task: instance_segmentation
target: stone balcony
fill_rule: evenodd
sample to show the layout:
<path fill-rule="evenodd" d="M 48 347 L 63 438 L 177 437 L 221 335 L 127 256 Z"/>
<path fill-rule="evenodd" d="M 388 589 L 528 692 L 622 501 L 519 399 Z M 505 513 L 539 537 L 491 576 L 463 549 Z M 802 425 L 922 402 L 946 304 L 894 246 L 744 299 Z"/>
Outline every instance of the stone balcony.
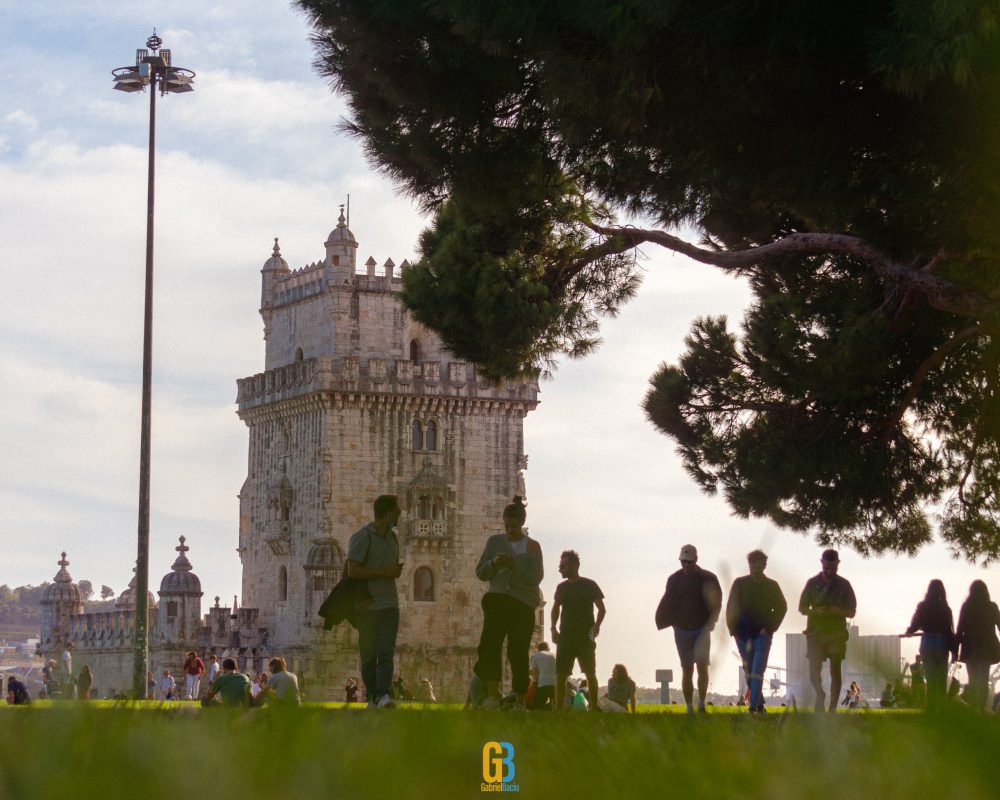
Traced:
<path fill-rule="evenodd" d="M 405 359 L 374 357 L 363 360 L 353 355 L 341 358 L 319 357 L 296 362 L 245 378 L 237 380 L 238 390 L 237 398 L 238 410 L 242 412 L 264 405 L 317 392 L 343 392 L 367 394 L 393 394 L 423 396 L 458 397 L 477 399 L 537 403 L 538 382 L 527 380 L 507 383 L 499 386 L 489 383 L 481 383 L 473 365 L 464 362 L 428 360 L 416 362 Z"/>

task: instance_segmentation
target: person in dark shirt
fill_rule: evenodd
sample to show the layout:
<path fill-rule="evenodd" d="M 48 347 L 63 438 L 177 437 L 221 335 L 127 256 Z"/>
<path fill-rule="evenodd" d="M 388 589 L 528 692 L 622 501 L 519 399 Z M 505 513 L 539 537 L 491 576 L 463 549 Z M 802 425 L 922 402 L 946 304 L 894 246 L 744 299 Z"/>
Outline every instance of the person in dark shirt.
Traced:
<path fill-rule="evenodd" d="M 929 582 L 925 598 L 918 604 L 905 636 L 921 632 L 918 660 L 920 664 L 911 665 L 911 681 L 915 701 L 919 704 L 919 688 L 926 682 L 926 692 L 927 710 L 938 710 L 946 700 L 949 655 L 957 655 L 952 611 L 947 602 L 944 584 L 940 579 L 934 579 Z"/>
<path fill-rule="evenodd" d="M 693 712 L 693 677 L 696 665 L 698 673 L 699 712 L 704 712 L 709 679 L 710 637 L 721 612 L 722 592 L 718 579 L 714 574 L 697 566 L 698 555 L 695 547 L 689 544 L 682 547 L 679 557 L 682 568 L 668 578 L 664 595 L 657 610 L 657 625 L 660 629 L 672 626 L 682 669 L 682 688 L 688 712 Z"/>
<path fill-rule="evenodd" d="M 959 648 L 958 660 L 965 664 L 969 679 L 965 695 L 966 702 L 975 710 L 982 711 L 986 705 L 990 667 L 1000 661 L 1000 640 L 997 636 L 997 630 L 1000 626 L 1000 607 L 990 599 L 988 588 L 982 580 L 974 580 L 970 586 L 969 595 L 960 609 L 956 635 Z"/>
<path fill-rule="evenodd" d="M 8 680 L 7 687 L 7 703 L 10 705 L 26 705 L 30 704 L 30 696 L 26 686 L 16 675 L 11 675 Z"/>
<path fill-rule="evenodd" d="M 755 550 L 747 555 L 749 574 L 736 579 L 732 585 L 726 610 L 726 619 L 729 632 L 735 639 L 742 659 L 746 678 L 750 693 L 749 713 L 764 713 L 763 680 L 774 633 L 780 625 L 787 611 L 787 603 L 777 582 L 763 575 L 768 561 L 766 554 L 760 550 Z"/>
<path fill-rule="evenodd" d="M 828 659 L 830 663 L 830 697 L 829 712 L 835 713 L 842 683 L 841 664 L 846 654 L 846 646 L 849 635 L 846 620 L 856 614 L 856 598 L 850 583 L 838 574 L 839 564 L 839 555 L 836 550 L 828 549 L 823 552 L 821 559 L 821 572 L 808 580 L 800 597 L 799 611 L 808 618 L 806 633 L 810 681 L 815 693 L 815 709 L 817 713 L 824 711 L 825 701 L 821 674 L 823 662 Z"/>
<path fill-rule="evenodd" d="M 562 709 L 566 691 L 566 682 L 573 668 L 574 660 L 578 662 L 587 679 L 587 685 L 596 688 L 598 684 L 596 677 L 596 639 L 606 612 L 601 588 L 592 580 L 579 575 L 580 557 L 575 551 L 569 550 L 561 554 L 559 572 L 566 579 L 556 587 L 551 615 L 551 629 L 552 641 L 557 644 L 556 670 L 557 674 L 555 693 L 557 711 Z M 590 705 L 592 711 L 599 711 L 596 694 Z M 594 614 L 595 606 L 597 610 L 596 620 Z"/>

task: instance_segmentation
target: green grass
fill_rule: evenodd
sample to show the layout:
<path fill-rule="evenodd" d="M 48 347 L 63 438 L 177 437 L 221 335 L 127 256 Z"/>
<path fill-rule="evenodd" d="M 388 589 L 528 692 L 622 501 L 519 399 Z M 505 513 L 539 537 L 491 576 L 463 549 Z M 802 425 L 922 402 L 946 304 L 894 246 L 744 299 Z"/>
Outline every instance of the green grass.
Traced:
<path fill-rule="evenodd" d="M 483 743 L 492 740 L 512 742 L 519 797 L 640 798 L 668 797 L 699 798 L 878 798 L 993 799 L 1000 793 L 1000 720 L 966 713 L 934 720 L 921 714 L 874 712 L 815 717 L 808 713 L 774 713 L 760 719 L 720 708 L 696 718 L 671 712 L 633 715 L 463 713 L 451 707 L 408 707 L 377 713 L 318 703 L 296 711 L 203 709 L 192 703 L 122 705 L 100 700 L 87 704 L 58 703 L 27 708 L 0 707 L 0 798 L 89 798 L 282 800 L 286 798 L 481 798 Z"/>

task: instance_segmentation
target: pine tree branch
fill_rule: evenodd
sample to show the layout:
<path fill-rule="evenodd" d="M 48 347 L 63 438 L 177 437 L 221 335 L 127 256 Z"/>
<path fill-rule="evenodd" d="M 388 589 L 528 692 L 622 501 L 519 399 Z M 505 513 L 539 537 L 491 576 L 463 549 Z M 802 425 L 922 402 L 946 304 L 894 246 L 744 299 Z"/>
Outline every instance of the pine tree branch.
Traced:
<path fill-rule="evenodd" d="M 913 382 L 894 412 L 886 421 L 881 432 L 882 438 L 887 438 L 899 423 L 908 408 L 916 398 L 921 386 L 931 371 L 942 364 L 948 357 L 965 342 L 970 339 L 985 335 L 994 335 L 998 332 L 996 328 L 982 325 L 975 325 L 962 330 L 938 348 L 920 364 L 914 374 Z"/>
<path fill-rule="evenodd" d="M 744 250 L 728 251 L 706 250 L 660 230 L 638 228 L 630 226 L 605 226 L 588 222 L 590 230 L 608 238 L 603 244 L 616 243 L 618 253 L 648 241 L 689 257 L 696 261 L 729 270 L 742 270 L 754 267 L 773 259 L 796 255 L 839 253 L 851 256 L 868 265 L 884 280 L 914 288 L 925 296 L 931 306 L 939 310 L 970 318 L 1000 318 L 1000 307 L 992 300 L 940 277 L 933 271 L 943 256 L 938 252 L 923 269 L 895 262 L 880 250 L 862 239 L 844 234 L 824 233 L 794 233 L 773 242 Z"/>

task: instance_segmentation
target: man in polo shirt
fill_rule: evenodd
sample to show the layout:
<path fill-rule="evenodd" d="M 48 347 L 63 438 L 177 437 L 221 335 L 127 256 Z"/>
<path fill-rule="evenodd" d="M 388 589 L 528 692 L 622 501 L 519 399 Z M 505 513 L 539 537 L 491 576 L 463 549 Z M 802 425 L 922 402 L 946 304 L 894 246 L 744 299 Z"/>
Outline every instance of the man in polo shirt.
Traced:
<path fill-rule="evenodd" d="M 574 550 L 562 552 L 558 571 L 565 579 L 556 587 L 551 615 L 551 638 L 557 644 L 556 667 L 557 675 L 555 691 L 557 710 L 562 710 L 566 689 L 566 682 L 572 671 L 574 660 L 578 662 L 594 694 L 591 703 L 591 710 L 599 711 L 596 693 L 598 683 L 596 677 L 596 639 L 606 612 L 601 589 L 593 580 L 579 576 L 579 556 Z M 595 606 L 597 610 L 596 621 L 594 614 Z"/>
<path fill-rule="evenodd" d="M 766 554 L 760 550 L 754 550 L 747 555 L 749 574 L 736 579 L 731 588 L 726 610 L 726 620 L 730 635 L 734 637 L 743 661 L 744 671 L 750 692 L 749 713 L 764 713 L 763 679 L 774 633 L 780 625 L 787 611 L 787 603 L 777 582 L 763 575 L 768 561 Z"/>
<path fill-rule="evenodd" d="M 709 679 L 710 647 L 710 635 L 720 615 L 722 594 L 718 579 L 714 574 L 697 566 L 698 555 L 695 547 L 689 544 L 682 547 L 679 556 L 681 569 L 668 577 L 665 593 L 658 610 L 658 628 L 674 626 L 674 635 L 682 670 L 682 689 L 688 713 L 693 713 L 693 674 L 696 665 L 698 674 L 698 710 L 704 713 Z"/>
<path fill-rule="evenodd" d="M 836 712 L 842 682 L 841 673 L 841 663 L 846 653 L 846 645 L 849 635 L 846 620 L 856 614 L 856 598 L 851 584 L 838 574 L 839 556 L 836 550 L 829 549 L 823 552 L 821 559 L 821 572 L 807 581 L 799 601 L 799 611 L 808 618 L 806 632 L 810 680 L 815 692 L 815 712 L 824 712 L 825 702 L 821 672 L 823 662 L 829 658 L 830 686 L 829 712 Z"/>
<path fill-rule="evenodd" d="M 350 539 L 347 560 L 347 577 L 368 581 L 372 603 L 357 612 L 355 622 L 358 630 L 362 678 L 365 685 L 369 708 L 390 708 L 395 705 L 391 692 L 395 644 L 399 625 L 399 608 L 395 580 L 400 576 L 402 569 L 399 544 L 394 528 L 400 518 L 401 510 L 395 495 L 381 495 L 374 502 L 374 520 L 357 531 Z"/>

